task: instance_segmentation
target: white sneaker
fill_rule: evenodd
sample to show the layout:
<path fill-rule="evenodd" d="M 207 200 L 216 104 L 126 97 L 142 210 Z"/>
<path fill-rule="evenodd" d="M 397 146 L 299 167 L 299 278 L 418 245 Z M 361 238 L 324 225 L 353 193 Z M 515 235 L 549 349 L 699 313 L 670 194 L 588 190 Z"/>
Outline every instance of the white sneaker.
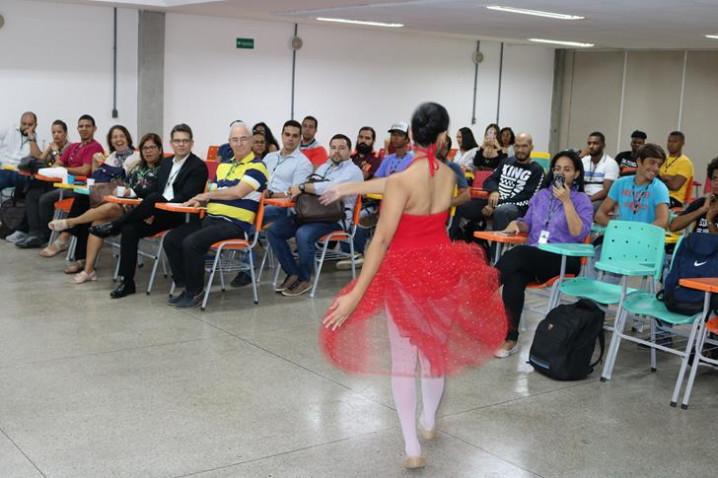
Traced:
<path fill-rule="evenodd" d="M 338 270 L 350 270 L 352 265 L 352 260 L 348 259 L 337 261 L 336 266 Z M 356 268 L 361 268 L 363 264 L 364 259 L 362 254 L 356 253 L 354 260 Z"/>
<path fill-rule="evenodd" d="M 507 349 L 503 346 L 498 349 L 494 354 L 495 357 L 501 359 L 506 358 L 518 352 L 520 348 L 518 342 L 516 342 L 511 348 Z"/>
<path fill-rule="evenodd" d="M 9 242 L 14 244 L 20 242 L 28 237 L 28 234 L 24 232 L 17 230 L 11 234 L 6 237 L 5 240 Z"/>

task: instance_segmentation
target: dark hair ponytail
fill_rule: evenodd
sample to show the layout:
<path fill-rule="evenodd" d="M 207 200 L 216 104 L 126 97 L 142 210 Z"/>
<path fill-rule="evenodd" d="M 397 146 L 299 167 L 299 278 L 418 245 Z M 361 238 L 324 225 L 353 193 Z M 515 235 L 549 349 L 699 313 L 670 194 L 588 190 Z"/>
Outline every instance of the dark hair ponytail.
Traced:
<path fill-rule="evenodd" d="M 411 127 L 414 142 L 420 146 L 426 147 L 436 142 L 439 134 L 448 130 L 449 122 L 449 116 L 447 111 L 442 105 L 432 102 L 427 102 L 418 106 L 412 116 Z"/>

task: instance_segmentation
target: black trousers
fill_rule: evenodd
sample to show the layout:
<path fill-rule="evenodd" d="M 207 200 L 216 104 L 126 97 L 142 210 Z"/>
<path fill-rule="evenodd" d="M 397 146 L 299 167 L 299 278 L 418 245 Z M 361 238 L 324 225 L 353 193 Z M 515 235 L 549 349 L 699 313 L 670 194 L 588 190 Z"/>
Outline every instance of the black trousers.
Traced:
<path fill-rule="evenodd" d="M 119 274 L 125 282 L 133 281 L 137 262 L 137 254 L 140 240 L 145 237 L 151 236 L 163 231 L 175 228 L 185 223 L 185 214 L 159 210 L 153 206 L 158 202 L 166 202 L 160 193 L 152 193 L 145 198 L 143 202 L 118 221 L 121 226 L 121 252 Z M 200 222 L 193 215 L 190 222 Z M 148 224 L 145 220 L 151 217 L 155 218 Z"/>
<path fill-rule="evenodd" d="M 528 284 L 535 282 L 542 283 L 560 274 L 561 262 L 561 256 L 556 254 L 540 250 L 535 246 L 522 245 L 509 250 L 502 256 L 497 265 L 500 272 L 500 279 L 503 286 L 502 297 L 509 320 L 509 328 L 506 340 L 518 340 L 518 331 L 525 300 L 525 291 Z M 578 274 L 580 270 L 580 257 L 568 257 L 566 267 L 566 273 Z"/>
<path fill-rule="evenodd" d="M 80 224 L 67 231 L 76 237 L 76 245 L 73 259 L 77 261 L 86 259 L 87 242 L 88 242 L 90 224 Z M 90 209 L 90 199 L 88 195 L 76 194 L 68 215 L 69 218 L 78 217 Z"/>
<path fill-rule="evenodd" d="M 26 194 L 26 217 L 29 233 L 45 240 L 49 239 L 51 232 L 48 227 L 48 223 L 51 221 L 54 214 L 54 203 L 59 200 L 62 190 L 52 188 L 51 184 L 41 181 L 31 180 Z M 75 197 L 75 193 L 66 189 L 62 194 L 63 198 Z"/>
<path fill-rule="evenodd" d="M 166 237 L 164 243 L 164 249 L 170 264 L 172 275 L 176 285 L 184 285 L 186 291 L 194 296 L 203 291 L 204 281 L 204 268 L 205 256 L 213 243 L 230 239 L 243 239 L 245 236 L 243 228 L 235 223 L 220 218 L 207 217 L 201 223 L 197 222 L 184 224 L 171 231 Z"/>

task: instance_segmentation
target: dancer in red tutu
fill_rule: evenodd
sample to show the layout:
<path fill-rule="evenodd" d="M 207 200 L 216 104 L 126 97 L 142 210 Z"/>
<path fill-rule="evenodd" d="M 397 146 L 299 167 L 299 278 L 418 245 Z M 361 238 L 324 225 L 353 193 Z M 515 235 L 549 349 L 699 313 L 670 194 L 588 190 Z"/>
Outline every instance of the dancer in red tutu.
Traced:
<path fill-rule="evenodd" d="M 416 146 L 416 158 L 408 169 L 389 177 L 358 184 L 343 184 L 330 190 L 321 198 L 326 203 L 347 195 L 374 193 L 383 194 L 380 217 L 374 236 L 368 248 L 361 274 L 340 293 L 328 310 L 320 336 L 320 342 L 327 357 L 338 367 L 353 373 L 386 373 L 392 376 L 392 390 L 404 438 L 407 468 L 419 468 L 425 465 L 417 435 L 416 416 L 416 389 L 417 359 L 421 368 L 422 413 L 418 424 L 424 439 L 434 438 L 436 412 L 443 393 L 444 376 L 481 363 L 490 357 L 505 338 L 507 321 L 500 294 L 497 272 L 487 264 L 483 250 L 472 244 L 450 242 L 446 229 L 455 181 L 454 171 L 435 159 L 437 142 L 443 140 L 450 119 L 445 108 L 435 103 L 426 103 L 419 106 L 413 115 L 411 128 Z"/>

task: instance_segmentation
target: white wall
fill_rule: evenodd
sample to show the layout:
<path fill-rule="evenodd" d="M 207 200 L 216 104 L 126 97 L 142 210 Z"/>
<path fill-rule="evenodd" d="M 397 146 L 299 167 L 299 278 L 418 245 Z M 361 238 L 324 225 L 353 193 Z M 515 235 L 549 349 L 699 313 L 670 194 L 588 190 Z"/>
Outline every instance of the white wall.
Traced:
<path fill-rule="evenodd" d="M 295 117 L 312 114 L 320 120 L 318 139 L 325 144 L 334 133 L 341 132 L 354 138 L 360 126 L 369 125 L 377 129 L 380 140 L 391 123 L 400 120 L 408 121 L 414 108 L 422 101 L 438 101 L 446 106 L 452 118 L 451 131 L 471 124 L 474 70 L 471 56 L 476 44 L 473 40 L 412 33 L 300 24 L 298 33 L 305 43 L 297 55 Z M 282 124 L 290 115 L 291 40 L 294 25 L 174 14 L 167 14 L 165 73 L 165 136 L 174 123 L 187 122 L 195 129 L 195 153 L 204 154 L 208 145 L 223 142 L 226 136 L 228 123 L 236 118 L 251 122 L 266 121 L 277 137 Z M 506 46 L 504 54 L 503 84 L 500 118 L 502 124 L 533 133 L 538 151 L 548 149 L 553 71 L 553 49 L 533 46 Z M 486 124 L 496 120 L 499 64 L 499 43 L 482 41 L 480 47 L 486 58 L 479 68 L 476 134 L 480 137 Z M 235 49 L 235 37 L 255 37 L 255 50 Z"/>
<path fill-rule="evenodd" d="M 110 126 L 116 123 L 124 124 L 134 136 L 137 122 L 137 10 L 118 9 L 118 119 L 112 119 L 112 54 L 113 10 L 109 7 L 99 7 L 18 0 L 2 0 L 0 11 L 5 18 L 5 24 L 0 32 L 0 124 L 4 126 L 17 123 L 23 111 L 32 110 L 39 116 L 39 131 L 43 137 L 50 139 L 50 123 L 56 119 L 62 119 L 68 124 L 73 141 L 77 139 L 76 122 L 80 114 L 89 113 L 97 120 L 99 141 L 104 144 L 105 135 Z"/>

